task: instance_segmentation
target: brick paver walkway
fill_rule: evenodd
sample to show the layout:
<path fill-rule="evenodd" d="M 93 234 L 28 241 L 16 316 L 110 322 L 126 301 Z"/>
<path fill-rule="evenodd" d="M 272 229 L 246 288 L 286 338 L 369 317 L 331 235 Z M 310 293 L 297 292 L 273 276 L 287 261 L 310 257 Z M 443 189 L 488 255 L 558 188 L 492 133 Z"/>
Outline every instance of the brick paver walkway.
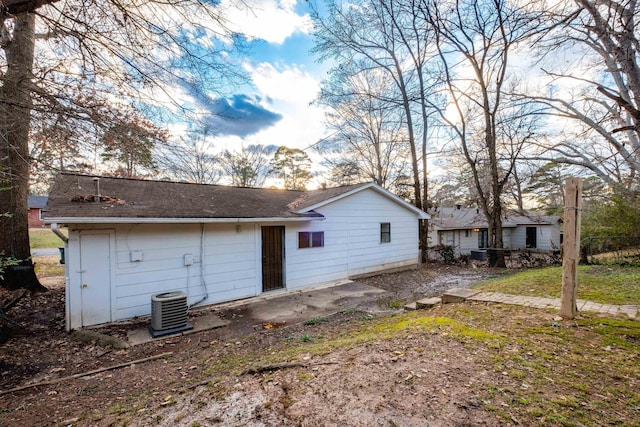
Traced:
<path fill-rule="evenodd" d="M 524 306 L 545 309 L 547 308 L 560 309 L 560 298 L 554 298 L 532 297 L 516 295 L 488 292 L 480 292 L 472 296 L 466 298 L 469 300 L 476 301 L 491 302 Z M 635 319 L 640 309 L 638 305 L 628 304 L 624 305 L 602 304 L 590 301 L 577 299 L 577 305 L 578 311 L 583 311 L 594 312 L 613 315 L 620 314 L 625 314 L 629 317 Z"/>

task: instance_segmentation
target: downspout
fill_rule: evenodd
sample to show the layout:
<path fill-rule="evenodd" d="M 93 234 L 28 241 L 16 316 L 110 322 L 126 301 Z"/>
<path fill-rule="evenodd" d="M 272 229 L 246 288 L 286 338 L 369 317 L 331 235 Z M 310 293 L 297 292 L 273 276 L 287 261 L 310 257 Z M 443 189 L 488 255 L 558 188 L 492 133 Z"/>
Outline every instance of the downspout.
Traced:
<path fill-rule="evenodd" d="M 200 253 L 201 259 L 201 281 L 203 288 L 204 292 L 204 296 L 198 301 L 190 305 L 189 308 L 190 309 L 195 306 L 200 304 L 208 299 L 209 296 L 205 279 L 205 252 L 204 254 L 205 246 L 205 241 L 206 227 L 205 223 L 201 223 L 201 237 L 200 241 L 201 249 Z"/>
<path fill-rule="evenodd" d="M 64 235 L 58 227 L 58 224 L 56 223 L 51 223 L 50 227 L 51 231 L 59 237 L 65 244 L 66 245 L 68 241 L 68 237 Z"/>

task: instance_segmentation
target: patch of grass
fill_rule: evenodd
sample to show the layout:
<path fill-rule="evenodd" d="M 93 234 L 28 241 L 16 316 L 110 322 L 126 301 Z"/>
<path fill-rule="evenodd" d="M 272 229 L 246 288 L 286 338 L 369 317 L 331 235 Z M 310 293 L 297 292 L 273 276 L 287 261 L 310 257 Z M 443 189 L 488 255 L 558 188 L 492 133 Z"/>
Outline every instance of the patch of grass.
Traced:
<path fill-rule="evenodd" d="M 377 305 L 383 308 L 397 309 L 402 308 L 405 303 L 406 302 L 402 299 L 398 299 L 393 297 L 382 297 L 376 300 Z"/>
<path fill-rule="evenodd" d="M 309 380 L 314 379 L 314 375 L 306 373 L 302 373 L 297 375 L 297 379 L 300 381 L 305 381 Z"/>
<path fill-rule="evenodd" d="M 304 323 L 304 325 L 314 325 L 328 322 L 329 321 L 328 317 L 324 316 L 318 316 L 320 317 L 316 317 L 306 320 Z"/>
<path fill-rule="evenodd" d="M 77 397 L 78 396 L 82 396 L 91 392 L 97 389 L 97 386 L 95 385 L 87 385 L 89 386 L 84 386 L 79 388 L 76 392 Z"/>
<path fill-rule="evenodd" d="M 109 414 L 118 415 L 120 415 L 126 413 L 131 412 L 135 409 L 130 406 L 129 406 L 122 404 L 116 404 L 109 409 Z"/>
<path fill-rule="evenodd" d="M 490 340 L 500 340 L 504 338 L 495 334 L 478 329 L 473 328 L 456 320 L 445 317 L 419 317 L 414 319 L 400 320 L 394 323 L 390 322 L 383 323 L 374 328 L 378 332 L 398 332 L 408 330 L 418 331 L 421 330 L 441 330 L 445 333 L 451 333 L 454 337 L 461 338 L 470 338 L 476 341 L 484 342 Z"/>
<path fill-rule="evenodd" d="M 30 228 L 29 231 L 30 248 L 56 248 L 61 247 L 64 245 L 61 239 L 57 236 L 48 228 Z M 68 235 L 68 231 L 63 230 L 64 235 Z"/>
<path fill-rule="evenodd" d="M 60 256 L 39 256 L 33 257 L 33 261 L 35 264 L 35 270 L 37 277 L 41 278 L 45 277 L 49 277 L 64 276 L 64 265 L 60 264 Z"/>
<path fill-rule="evenodd" d="M 628 267 L 579 266 L 578 275 L 578 298 L 605 304 L 640 304 L 640 269 Z M 538 269 L 531 269 L 523 271 L 501 278 L 492 280 L 479 284 L 474 288 L 484 291 L 521 295 L 560 298 L 562 289 L 562 267 L 550 267 Z"/>
<path fill-rule="evenodd" d="M 578 324 L 583 327 L 587 328 L 602 337 L 604 347 L 609 346 L 615 346 L 624 349 L 633 350 L 637 350 L 640 345 L 640 329 L 637 320 L 605 318 L 596 318 L 590 317 L 588 318 L 579 320 Z"/>

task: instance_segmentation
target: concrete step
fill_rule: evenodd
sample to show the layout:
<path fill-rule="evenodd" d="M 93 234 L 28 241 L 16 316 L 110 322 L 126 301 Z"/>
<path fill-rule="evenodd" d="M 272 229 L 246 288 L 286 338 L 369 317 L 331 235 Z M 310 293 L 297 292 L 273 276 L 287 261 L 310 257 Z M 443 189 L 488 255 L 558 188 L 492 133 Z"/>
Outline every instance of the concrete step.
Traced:
<path fill-rule="evenodd" d="M 442 294 L 441 298 L 443 304 L 450 303 L 458 303 L 463 302 L 467 299 L 472 297 L 481 291 L 471 289 L 463 288 L 452 288 Z"/>
<path fill-rule="evenodd" d="M 432 297 L 428 298 L 424 298 L 416 302 L 417 309 L 424 309 L 431 308 L 434 306 L 439 305 L 442 301 L 440 297 Z"/>
<path fill-rule="evenodd" d="M 414 302 L 404 305 L 404 309 L 407 311 L 413 311 L 417 309 L 417 305 L 416 302 Z"/>

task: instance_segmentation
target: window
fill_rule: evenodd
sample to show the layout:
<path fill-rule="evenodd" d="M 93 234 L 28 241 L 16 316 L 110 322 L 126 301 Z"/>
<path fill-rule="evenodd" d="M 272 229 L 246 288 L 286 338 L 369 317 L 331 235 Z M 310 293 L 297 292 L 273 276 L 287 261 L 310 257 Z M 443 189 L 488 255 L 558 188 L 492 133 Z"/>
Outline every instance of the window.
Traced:
<path fill-rule="evenodd" d="M 380 226 L 380 242 L 383 243 L 387 243 L 391 241 L 391 238 L 390 223 L 381 223 Z"/>
<path fill-rule="evenodd" d="M 480 249 L 484 249 L 488 248 L 488 229 L 480 229 L 478 232 L 478 248 Z"/>
<path fill-rule="evenodd" d="M 299 242 L 299 248 L 303 248 L 322 247 L 324 246 L 324 232 L 298 232 Z"/>
<path fill-rule="evenodd" d="M 465 237 L 467 237 L 467 239 L 470 235 L 470 231 L 469 229 L 465 229 Z"/>
<path fill-rule="evenodd" d="M 537 227 L 526 227 L 526 248 L 537 248 Z"/>

